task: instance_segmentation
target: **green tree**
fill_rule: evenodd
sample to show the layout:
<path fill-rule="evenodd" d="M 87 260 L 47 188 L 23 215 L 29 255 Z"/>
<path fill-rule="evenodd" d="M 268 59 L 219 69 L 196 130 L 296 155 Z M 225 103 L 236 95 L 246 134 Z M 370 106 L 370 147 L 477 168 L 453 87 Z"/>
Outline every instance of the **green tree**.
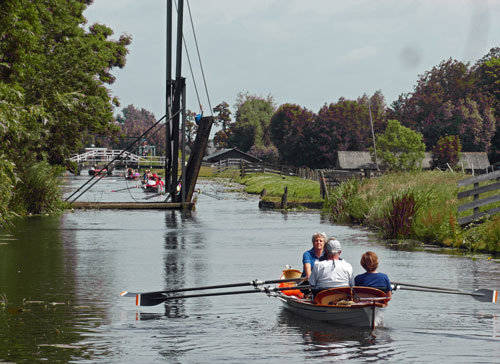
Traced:
<path fill-rule="evenodd" d="M 39 138 L 29 152 L 36 159 L 46 159 L 53 164 L 65 164 L 67 157 L 80 149 L 89 134 L 113 131 L 112 99 L 105 85 L 115 82 L 110 70 L 125 66 L 126 47 L 131 41 L 130 36 L 122 36 L 116 41 L 108 39 L 113 33 L 111 29 L 101 24 L 95 24 L 84 30 L 85 20 L 82 14 L 91 1 L 44 0 L 35 2 L 28 0 L 8 0 L 0 2 L 0 80 L 23 94 L 23 102 L 19 106 L 28 110 L 35 106 L 44 109 L 44 117 L 23 121 L 27 130 L 40 130 Z"/>
<path fill-rule="evenodd" d="M 224 101 L 223 101 L 214 108 L 213 109 L 214 112 L 217 113 L 215 120 L 216 125 L 222 124 L 222 130 L 226 131 L 228 127 L 231 122 L 231 112 L 229 108 L 229 105 Z"/>
<path fill-rule="evenodd" d="M 270 96 L 264 98 L 254 95 L 250 95 L 248 92 L 244 93 L 243 92 L 238 94 L 235 107 L 237 111 L 235 116 L 236 122 L 230 125 L 231 131 L 228 140 L 229 145 L 237 147 L 243 151 L 248 151 L 253 145 L 258 146 L 268 146 L 271 144 L 269 132 L 269 123 L 275 109 L 273 98 Z"/>
<path fill-rule="evenodd" d="M 57 189 L 52 188 L 60 170 L 51 165 L 68 163 L 67 158 L 72 153 L 78 151 L 90 135 L 107 133 L 115 129 L 111 103 L 118 104 L 116 99 L 112 99 L 106 86 L 114 81 L 111 71 L 116 67 L 123 67 L 131 38 L 125 35 L 116 40 L 109 39 L 113 33 L 111 29 L 103 25 L 95 24 L 86 29 L 83 13 L 92 0 L 2 0 L 0 4 L 0 154 L 2 161 L 0 165 L 0 220 L 6 221 L 13 212 L 20 214 L 53 211 L 59 198 Z"/>
<path fill-rule="evenodd" d="M 377 148 L 377 157 L 382 160 L 388 169 L 401 171 L 421 169 L 421 163 L 425 156 L 425 145 L 421 134 L 401 125 L 398 120 L 388 120 L 387 128 L 384 133 L 376 136 Z"/>

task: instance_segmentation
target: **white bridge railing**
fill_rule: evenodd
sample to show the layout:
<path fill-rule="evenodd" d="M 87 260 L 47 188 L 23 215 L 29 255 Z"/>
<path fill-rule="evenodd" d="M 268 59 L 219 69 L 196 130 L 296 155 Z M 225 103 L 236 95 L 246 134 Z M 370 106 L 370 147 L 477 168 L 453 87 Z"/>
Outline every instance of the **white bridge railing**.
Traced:
<path fill-rule="evenodd" d="M 84 153 L 71 156 L 69 160 L 77 163 L 92 162 L 101 163 L 105 162 L 109 162 L 113 160 L 119 156 L 118 160 L 123 161 L 128 161 L 140 164 L 146 165 L 150 164 L 159 165 L 164 165 L 165 161 L 165 156 L 140 156 L 133 153 L 126 151 L 124 152 L 121 150 L 95 149 L 97 150 L 89 150 Z"/>

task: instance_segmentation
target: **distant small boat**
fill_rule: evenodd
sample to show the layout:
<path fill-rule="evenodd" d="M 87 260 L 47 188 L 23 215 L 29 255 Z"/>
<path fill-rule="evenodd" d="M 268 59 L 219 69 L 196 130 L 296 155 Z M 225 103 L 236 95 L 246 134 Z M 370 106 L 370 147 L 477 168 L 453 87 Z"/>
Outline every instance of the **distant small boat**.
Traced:
<path fill-rule="evenodd" d="M 143 185 L 144 189 L 145 192 L 149 192 L 160 193 L 164 192 L 164 183 L 161 179 L 157 177 L 158 178 L 152 178 L 148 179 L 146 183 Z"/>
<path fill-rule="evenodd" d="M 373 328 L 379 325 L 382 320 L 381 310 L 386 307 L 390 299 L 386 295 L 386 293 L 378 289 L 370 287 L 356 287 L 345 287 L 333 288 L 319 292 L 314 298 L 304 298 L 300 291 L 293 290 L 276 293 L 276 297 L 283 302 L 284 308 L 306 318 L 341 325 L 359 327 L 369 327 Z M 299 278 L 301 274 L 299 270 L 289 269 L 284 271 L 280 279 Z"/>
<path fill-rule="evenodd" d="M 138 172 L 134 172 L 136 173 L 128 174 L 127 175 L 126 174 L 125 179 L 130 180 L 137 180 L 142 177 L 141 176 Z"/>
<path fill-rule="evenodd" d="M 107 170 L 106 168 L 100 169 L 91 168 L 88 172 L 90 176 L 97 175 L 111 175 L 112 173 L 112 172 Z"/>

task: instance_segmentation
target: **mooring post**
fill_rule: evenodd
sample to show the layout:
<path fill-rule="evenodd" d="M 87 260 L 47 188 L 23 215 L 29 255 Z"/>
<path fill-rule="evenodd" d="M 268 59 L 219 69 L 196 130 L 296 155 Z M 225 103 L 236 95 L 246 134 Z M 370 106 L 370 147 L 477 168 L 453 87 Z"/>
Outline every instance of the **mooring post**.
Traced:
<path fill-rule="evenodd" d="M 286 210 L 287 208 L 287 201 L 288 189 L 286 185 L 285 187 L 284 194 L 282 195 L 281 204 L 280 208 Z"/>

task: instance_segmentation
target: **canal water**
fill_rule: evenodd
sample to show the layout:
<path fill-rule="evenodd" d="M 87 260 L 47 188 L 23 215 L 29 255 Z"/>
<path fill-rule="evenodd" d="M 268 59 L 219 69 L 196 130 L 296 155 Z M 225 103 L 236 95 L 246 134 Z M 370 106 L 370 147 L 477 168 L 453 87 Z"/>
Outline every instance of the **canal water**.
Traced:
<path fill-rule="evenodd" d="M 150 307 L 136 308 L 134 298 L 119 297 L 120 291 L 150 291 L 162 289 L 277 279 L 286 265 L 299 268 L 303 251 L 310 248 L 312 232 L 323 231 L 338 238 L 343 246 L 342 256 L 353 265 L 355 273 L 363 273 L 359 261 L 361 254 L 368 250 L 376 251 L 381 261 L 380 271 L 385 272 L 395 281 L 460 289 L 471 291 L 477 288 L 500 288 L 500 265 L 493 260 L 419 251 L 392 250 L 378 242 L 370 232 L 355 228 L 333 225 L 316 212 L 297 212 L 259 211 L 257 198 L 236 191 L 230 186 L 211 181 L 200 181 L 196 211 L 186 214 L 178 211 L 128 210 L 76 210 L 57 217 L 37 217 L 17 224 L 14 233 L 0 233 L 0 362 L 149 363 L 159 362 L 180 363 L 239 362 L 291 363 L 344 361 L 361 362 L 379 361 L 417 363 L 485 363 L 500 362 L 500 305 L 480 302 L 471 297 L 397 290 L 384 314 L 384 324 L 375 331 L 338 327 L 303 319 L 283 309 L 279 300 L 261 293 L 185 299 Z M 143 201 L 148 195 L 136 187 L 112 192 L 135 185 L 118 177 L 106 177 L 80 199 L 90 201 Z M 68 178 L 68 184 L 73 190 L 86 181 L 86 176 Z"/>

